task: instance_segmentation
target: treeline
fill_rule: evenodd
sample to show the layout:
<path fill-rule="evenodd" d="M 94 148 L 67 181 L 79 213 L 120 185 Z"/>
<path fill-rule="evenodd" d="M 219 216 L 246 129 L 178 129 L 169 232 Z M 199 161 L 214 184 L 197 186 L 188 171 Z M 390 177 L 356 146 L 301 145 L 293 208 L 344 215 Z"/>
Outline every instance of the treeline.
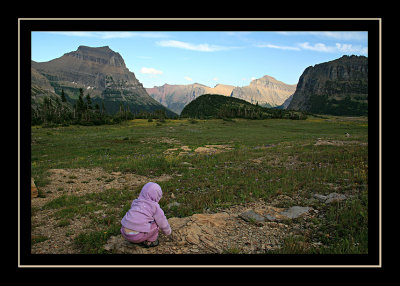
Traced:
<path fill-rule="evenodd" d="M 165 110 L 156 110 L 151 112 L 147 111 L 131 112 L 128 106 L 121 104 L 118 112 L 112 115 L 108 113 L 103 102 L 94 104 L 89 94 L 84 96 L 82 87 L 80 88 L 78 100 L 72 104 L 68 103 L 63 90 L 61 92 L 61 98 L 57 96 L 45 96 L 42 102 L 36 105 L 31 105 L 31 125 L 42 125 L 46 127 L 50 127 L 58 125 L 73 125 L 77 124 L 82 125 L 92 125 L 117 124 L 127 120 L 130 120 L 138 118 L 145 119 L 157 119 L 164 120 L 167 116 Z"/>
<path fill-rule="evenodd" d="M 255 106 L 245 106 L 247 105 L 239 106 L 223 106 L 218 112 L 216 118 L 222 118 L 220 119 L 229 118 L 240 118 L 257 120 L 258 119 L 282 119 L 303 120 L 307 118 L 307 115 L 302 112 L 296 111 L 289 111 L 281 109 L 277 109 L 262 107 L 258 106 L 258 102 Z"/>

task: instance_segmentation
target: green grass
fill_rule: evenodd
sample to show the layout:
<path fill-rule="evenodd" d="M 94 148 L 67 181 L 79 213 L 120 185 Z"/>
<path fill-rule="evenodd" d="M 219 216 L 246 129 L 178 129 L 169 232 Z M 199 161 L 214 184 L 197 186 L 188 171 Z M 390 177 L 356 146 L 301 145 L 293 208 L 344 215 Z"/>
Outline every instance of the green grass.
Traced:
<path fill-rule="evenodd" d="M 196 120 L 196 125 L 190 120 L 167 120 L 159 126 L 154 122 L 139 119 L 112 126 L 73 126 L 53 128 L 32 127 L 32 175 L 39 190 L 48 183 L 48 170 L 55 168 L 88 168 L 101 167 L 107 171 L 131 172 L 151 178 L 165 174 L 171 175 L 173 179 L 160 183 L 165 197 L 159 202 L 168 217 L 183 217 L 202 212 L 206 209 L 215 209 L 262 199 L 267 201 L 280 194 L 301 195 L 305 201 L 317 193 L 321 194 L 353 192 L 358 194 L 359 199 L 326 209 L 326 216 L 318 228 L 329 248 L 323 250 L 329 253 L 366 253 L 368 249 L 367 227 L 368 161 L 368 146 L 359 144 L 368 142 L 368 123 L 365 118 L 324 117 L 310 117 L 306 120 L 252 120 L 236 119 L 231 121 L 217 120 Z M 68 225 L 69 219 L 90 216 L 97 226 L 78 236 L 76 243 L 83 253 L 102 253 L 102 244 L 113 234 L 118 234 L 120 220 L 129 207 L 133 198 L 138 195 L 140 188 L 133 190 L 113 190 L 81 196 L 64 195 L 47 203 L 44 208 L 56 210 L 55 214 L 60 226 Z M 234 150 L 212 155 L 199 155 L 191 152 L 186 156 L 178 156 L 179 150 L 167 155 L 163 153 L 168 149 L 188 145 L 190 149 L 214 144 L 230 145 Z M 283 252 L 302 252 L 300 245 L 305 245 L 310 238 L 303 238 L 299 244 L 297 238 L 286 243 Z M 342 146 L 326 145 L 314 145 L 318 138 L 348 142 Z M 93 213 L 101 210 L 106 213 L 106 218 L 98 218 Z M 175 200 L 181 206 L 168 209 L 167 205 Z M 110 179 L 98 178 L 100 185 Z M 172 192 L 176 199 L 169 198 Z M 77 178 L 68 177 L 72 181 Z"/>

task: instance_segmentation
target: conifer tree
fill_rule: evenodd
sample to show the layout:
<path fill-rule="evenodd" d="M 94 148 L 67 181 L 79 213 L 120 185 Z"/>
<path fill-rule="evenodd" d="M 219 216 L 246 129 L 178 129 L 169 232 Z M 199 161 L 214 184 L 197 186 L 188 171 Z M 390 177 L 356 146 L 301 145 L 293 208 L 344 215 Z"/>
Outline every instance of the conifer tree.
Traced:
<path fill-rule="evenodd" d="M 66 102 L 67 101 L 64 93 L 64 91 L 62 88 L 61 94 L 61 98 L 62 102 Z"/>

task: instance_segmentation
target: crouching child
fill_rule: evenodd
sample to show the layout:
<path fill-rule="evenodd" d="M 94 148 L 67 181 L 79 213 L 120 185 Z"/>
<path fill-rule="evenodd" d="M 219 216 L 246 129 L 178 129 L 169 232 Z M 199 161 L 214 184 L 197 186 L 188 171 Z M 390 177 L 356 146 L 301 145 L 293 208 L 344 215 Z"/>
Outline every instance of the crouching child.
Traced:
<path fill-rule="evenodd" d="M 121 233 L 124 238 L 130 242 L 139 244 L 144 247 L 153 247 L 159 245 L 158 236 L 160 228 L 165 235 L 171 235 L 171 229 L 167 219 L 163 211 L 160 207 L 158 202 L 159 202 L 162 196 L 162 192 L 161 188 L 157 183 L 149 182 L 143 186 L 138 198 L 133 201 L 130 208 L 121 221 Z"/>

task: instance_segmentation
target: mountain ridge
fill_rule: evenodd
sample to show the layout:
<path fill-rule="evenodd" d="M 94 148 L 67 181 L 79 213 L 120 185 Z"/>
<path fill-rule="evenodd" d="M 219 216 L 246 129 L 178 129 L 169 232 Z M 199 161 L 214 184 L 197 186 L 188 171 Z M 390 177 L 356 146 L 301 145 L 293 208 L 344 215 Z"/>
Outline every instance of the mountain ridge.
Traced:
<path fill-rule="evenodd" d="M 249 85 L 241 87 L 219 83 L 212 87 L 197 83 L 185 85 L 175 85 L 166 83 L 161 86 L 155 86 L 152 88 L 146 88 L 149 95 L 162 104 L 177 113 L 180 114 L 184 107 L 193 100 L 204 94 L 220 94 L 226 96 L 238 98 L 254 104 L 258 103 L 260 105 L 268 107 L 276 107 L 282 105 L 288 97 L 294 93 L 296 85 L 288 85 L 268 75 L 266 75 L 261 78 L 253 80 Z"/>

